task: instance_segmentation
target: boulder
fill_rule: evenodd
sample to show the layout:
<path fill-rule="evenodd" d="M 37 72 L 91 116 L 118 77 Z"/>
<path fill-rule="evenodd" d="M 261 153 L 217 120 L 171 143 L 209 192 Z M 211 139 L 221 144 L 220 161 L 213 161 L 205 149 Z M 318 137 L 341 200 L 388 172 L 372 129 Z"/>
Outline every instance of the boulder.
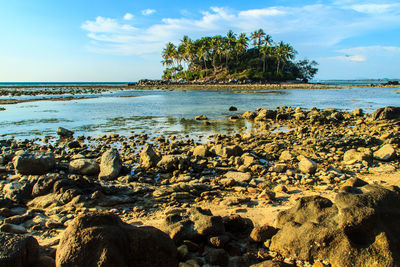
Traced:
<path fill-rule="evenodd" d="M 333 266 L 375 266 L 378 262 L 380 266 L 395 266 L 399 265 L 400 228 L 398 226 L 400 222 L 400 216 L 398 210 L 400 203 L 400 194 L 397 188 L 385 188 L 379 185 L 367 184 L 360 187 L 355 187 L 347 192 L 338 193 L 335 198 L 334 203 L 329 199 L 318 196 L 304 197 L 298 200 L 294 207 L 279 214 L 275 225 L 280 229 L 271 239 L 270 249 L 279 252 L 284 256 L 307 261 L 319 259 L 326 260 Z"/>
<path fill-rule="evenodd" d="M 378 150 L 373 153 L 373 157 L 378 160 L 385 161 L 389 161 L 395 158 L 396 156 L 396 152 L 394 148 L 391 144 L 387 144 L 383 146 Z"/>
<path fill-rule="evenodd" d="M 400 107 L 392 107 L 388 106 L 384 108 L 379 108 L 375 111 L 373 112 L 372 117 L 375 120 L 390 120 L 394 119 L 396 120 L 400 120 Z"/>
<path fill-rule="evenodd" d="M 177 249 L 173 241 L 163 232 L 153 227 L 135 227 L 121 221 L 118 216 L 109 214 L 91 213 L 76 217 L 62 235 L 56 254 L 56 262 L 57 266 L 108 266 L 112 267 L 123 266 L 155 266 L 176 267 L 178 264 L 177 253 Z"/>
<path fill-rule="evenodd" d="M 222 234 L 225 232 L 224 224 L 221 216 L 213 216 L 210 210 L 206 209 L 196 208 L 192 208 L 189 212 L 191 221 L 193 221 L 194 225 L 194 229 L 199 235 L 206 236 L 213 235 L 213 236 L 217 235 Z"/>
<path fill-rule="evenodd" d="M 199 145 L 195 147 L 193 151 L 193 156 L 207 157 L 209 155 L 209 151 L 207 146 L 203 145 Z"/>
<path fill-rule="evenodd" d="M 56 164 L 55 158 L 52 153 L 48 153 L 37 151 L 33 152 L 24 152 L 14 157 L 13 160 L 14 167 L 18 173 L 29 175 L 38 175 L 46 173 L 54 168 Z"/>
<path fill-rule="evenodd" d="M 36 263 L 38 259 L 39 255 L 39 245 L 37 241 L 34 237 L 12 234 L 4 233 L 0 232 L 0 244 L 1 242 L 0 251 L 0 267 L 17 267 L 30 266 Z"/>
<path fill-rule="evenodd" d="M 183 164 L 185 164 L 188 159 L 186 155 L 182 154 L 183 155 L 164 155 L 161 159 L 157 164 L 157 166 L 165 171 L 171 171 L 179 169 Z"/>
<path fill-rule="evenodd" d="M 115 149 L 111 149 L 102 154 L 100 168 L 100 173 L 98 177 L 100 179 L 109 180 L 113 180 L 118 177 L 119 174 L 122 168 L 122 162 L 119 155 L 118 151 Z"/>
<path fill-rule="evenodd" d="M 309 173 L 314 173 L 316 171 L 317 167 L 317 163 L 305 157 L 304 156 L 300 162 L 299 161 L 298 167 L 301 172 L 306 174 Z"/>
<path fill-rule="evenodd" d="M 31 198 L 32 188 L 32 186 L 28 183 L 14 182 L 10 182 L 5 185 L 2 190 L 5 198 L 18 202 L 23 202 Z"/>
<path fill-rule="evenodd" d="M 254 242 L 264 242 L 268 239 L 269 239 L 277 233 L 278 229 L 268 225 L 264 225 L 260 226 L 255 226 L 250 234 L 250 239 Z"/>
<path fill-rule="evenodd" d="M 100 172 L 100 167 L 98 163 L 97 163 L 95 159 L 78 159 L 71 161 L 69 164 L 69 172 L 84 175 L 96 175 Z"/>
<path fill-rule="evenodd" d="M 146 146 L 140 153 L 140 163 L 142 167 L 147 168 L 155 167 L 160 160 L 160 158 L 156 153 L 151 146 Z"/>
<path fill-rule="evenodd" d="M 65 128 L 61 127 L 59 127 L 56 132 L 60 137 L 68 138 L 73 137 L 74 132 Z"/>
<path fill-rule="evenodd" d="M 355 163 L 358 162 L 366 161 L 369 162 L 372 160 L 372 151 L 368 150 L 361 152 L 355 150 L 355 149 L 351 149 L 347 151 L 346 151 L 343 156 L 343 160 L 345 164 L 350 165 Z"/>
<path fill-rule="evenodd" d="M 229 111 L 237 111 L 238 110 L 237 107 L 233 106 L 231 106 L 230 108 L 229 106 Z"/>

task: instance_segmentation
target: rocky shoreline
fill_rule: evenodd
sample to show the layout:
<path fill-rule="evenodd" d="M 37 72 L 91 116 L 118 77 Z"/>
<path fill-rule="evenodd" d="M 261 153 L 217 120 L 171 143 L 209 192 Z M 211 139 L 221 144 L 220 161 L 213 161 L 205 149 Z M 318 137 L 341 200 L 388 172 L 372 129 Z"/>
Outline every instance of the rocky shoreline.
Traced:
<path fill-rule="evenodd" d="M 4 244 L 0 250 L 0 266 L 242 266 L 354 266 L 380 264 L 384 266 L 399 266 L 400 253 L 398 208 L 400 203 L 400 161 L 399 157 L 400 135 L 400 108 L 390 107 L 382 108 L 369 115 L 358 109 L 348 112 L 332 109 L 321 110 L 281 107 L 274 110 L 258 109 L 230 119 L 245 119 L 254 124 L 254 131 L 231 135 L 214 135 L 206 143 L 200 143 L 187 136 L 165 136 L 151 137 L 144 135 L 121 136 L 113 134 L 97 138 L 74 136 L 73 132 L 60 128 L 58 132 L 60 137 L 18 141 L 13 139 L 1 140 L 0 169 L 0 239 Z"/>

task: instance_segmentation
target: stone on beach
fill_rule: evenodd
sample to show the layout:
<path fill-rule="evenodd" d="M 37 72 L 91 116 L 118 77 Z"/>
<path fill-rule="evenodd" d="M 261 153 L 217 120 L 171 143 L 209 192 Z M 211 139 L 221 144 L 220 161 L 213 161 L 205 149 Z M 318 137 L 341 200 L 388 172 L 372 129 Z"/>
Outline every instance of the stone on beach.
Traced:
<path fill-rule="evenodd" d="M 173 241 L 163 232 L 153 227 L 135 227 L 121 221 L 118 216 L 107 214 L 90 213 L 76 217 L 62 235 L 56 254 L 56 262 L 57 266 L 108 266 L 112 267 L 125 266 L 135 266 L 174 267 L 178 265 L 177 253 L 177 249 Z"/>
<path fill-rule="evenodd" d="M 314 173 L 316 171 L 317 167 L 317 163 L 312 160 L 309 159 L 305 157 L 303 157 L 301 161 L 300 161 L 298 166 L 300 171 L 303 173 L 307 174 L 310 173 Z"/>
<path fill-rule="evenodd" d="M 51 170 L 55 167 L 56 163 L 55 157 L 54 157 L 53 153 L 49 153 L 38 151 L 30 152 L 26 151 L 14 157 L 13 161 L 14 167 L 18 173 L 30 175 L 28 174 L 43 174 Z"/>
<path fill-rule="evenodd" d="M 146 146 L 140 153 L 140 163 L 142 167 L 147 168 L 155 167 L 160 160 L 160 158 L 151 146 Z"/>
<path fill-rule="evenodd" d="M 389 161 L 396 157 L 396 152 L 394 148 L 391 144 L 387 144 L 383 146 L 380 149 L 373 153 L 374 158 L 378 160 L 385 161 Z"/>
<path fill-rule="evenodd" d="M 354 150 L 356 149 L 351 149 L 347 151 L 346 151 L 343 156 L 343 160 L 345 164 L 349 165 L 353 164 L 357 162 L 362 163 L 360 162 L 367 161 L 367 162 L 371 161 L 372 157 L 372 151 L 368 150 L 361 152 Z"/>
<path fill-rule="evenodd" d="M 4 233 L 0 232 L 0 267 L 16 267 L 31 266 L 37 262 L 39 255 L 39 245 L 36 239 L 30 236 L 25 236 L 21 235 Z"/>
<path fill-rule="evenodd" d="M 118 151 L 115 149 L 111 149 L 109 150 L 108 150 L 104 153 L 103 154 L 101 158 L 100 169 L 99 179 L 108 180 L 113 180 L 118 177 L 122 168 L 122 162 L 119 155 Z"/>
<path fill-rule="evenodd" d="M 65 128 L 61 127 L 60 126 L 57 130 L 57 134 L 61 137 L 68 138 L 73 137 L 74 132 Z"/>
<path fill-rule="evenodd" d="M 98 174 L 100 170 L 100 166 L 99 165 L 96 161 L 95 159 L 78 159 L 71 161 L 69 164 L 69 172 L 72 173 L 80 174 L 85 175 L 94 175 Z"/>
<path fill-rule="evenodd" d="M 352 192 L 337 193 L 334 204 L 328 199 L 318 196 L 304 197 L 297 201 L 294 207 L 279 214 L 277 220 L 277 226 L 280 230 L 272 238 L 270 249 L 279 252 L 284 256 L 302 260 L 324 259 L 334 266 L 374 266 L 378 261 L 380 266 L 394 266 L 398 264 L 399 254 L 398 248 L 400 244 L 398 237 L 400 233 L 398 208 L 400 204 L 400 193 L 396 190 L 390 190 L 378 185 L 368 184 L 360 187 L 354 187 Z"/>

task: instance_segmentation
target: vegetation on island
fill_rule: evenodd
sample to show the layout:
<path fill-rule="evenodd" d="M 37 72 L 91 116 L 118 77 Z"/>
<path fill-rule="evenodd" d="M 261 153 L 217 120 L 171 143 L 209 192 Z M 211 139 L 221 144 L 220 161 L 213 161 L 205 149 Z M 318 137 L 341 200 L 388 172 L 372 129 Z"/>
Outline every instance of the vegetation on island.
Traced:
<path fill-rule="evenodd" d="M 162 51 L 162 64 L 167 67 L 164 71 L 162 79 L 184 80 L 188 81 L 199 80 L 231 80 L 274 81 L 302 80 L 305 81 L 312 79 L 317 72 L 317 62 L 305 59 L 294 63 L 295 56 L 297 52 L 291 45 L 282 41 L 275 43 L 270 35 L 266 34 L 262 29 L 260 29 L 251 33 L 249 37 L 244 33 L 236 34 L 230 30 L 226 36 L 217 35 L 212 37 L 204 37 L 194 40 L 185 35 L 178 46 L 170 41 Z"/>

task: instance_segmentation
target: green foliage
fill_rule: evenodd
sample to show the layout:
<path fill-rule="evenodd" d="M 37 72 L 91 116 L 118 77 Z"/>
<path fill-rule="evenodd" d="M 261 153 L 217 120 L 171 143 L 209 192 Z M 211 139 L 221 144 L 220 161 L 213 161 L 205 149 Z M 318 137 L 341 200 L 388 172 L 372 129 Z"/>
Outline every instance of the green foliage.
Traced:
<path fill-rule="evenodd" d="M 281 81 L 298 79 L 309 80 L 316 74 L 318 69 L 314 67 L 318 64 L 314 61 L 302 60 L 295 64 L 292 61 L 297 53 L 295 49 L 289 44 L 283 42 L 275 43 L 270 35 L 266 34 L 262 29 L 260 29 L 251 33 L 250 38 L 247 37 L 245 33 L 237 34 L 230 30 L 225 37 L 220 35 L 209 37 L 203 37 L 196 40 L 192 40 L 185 35 L 178 46 L 170 42 L 166 46 L 162 52 L 162 64 L 167 67 L 164 71 L 162 79 L 173 79 L 177 80 L 182 79 L 189 81 L 200 79 L 213 80 L 226 80 L 230 79 L 264 81 L 266 80 L 275 81 Z M 253 43 L 249 49 L 249 41 Z"/>

